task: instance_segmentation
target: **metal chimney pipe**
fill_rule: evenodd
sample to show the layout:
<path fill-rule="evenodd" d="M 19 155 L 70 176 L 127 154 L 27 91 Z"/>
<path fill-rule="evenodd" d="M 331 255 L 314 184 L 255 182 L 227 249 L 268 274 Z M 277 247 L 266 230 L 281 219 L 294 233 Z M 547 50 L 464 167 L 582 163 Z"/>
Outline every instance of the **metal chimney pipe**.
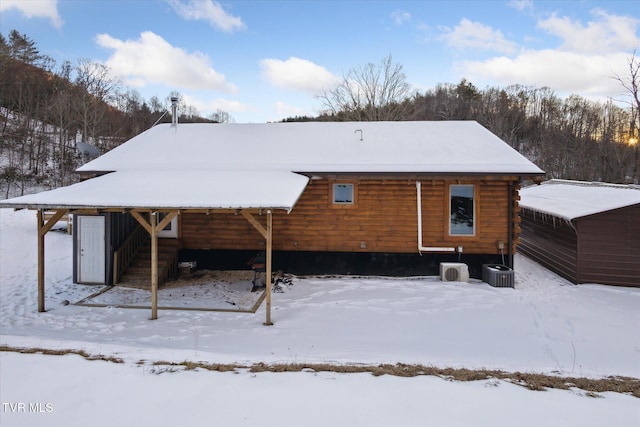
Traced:
<path fill-rule="evenodd" d="M 171 101 L 172 121 L 172 126 L 177 126 L 178 122 L 177 105 L 179 98 L 177 97 L 171 97 Z"/>

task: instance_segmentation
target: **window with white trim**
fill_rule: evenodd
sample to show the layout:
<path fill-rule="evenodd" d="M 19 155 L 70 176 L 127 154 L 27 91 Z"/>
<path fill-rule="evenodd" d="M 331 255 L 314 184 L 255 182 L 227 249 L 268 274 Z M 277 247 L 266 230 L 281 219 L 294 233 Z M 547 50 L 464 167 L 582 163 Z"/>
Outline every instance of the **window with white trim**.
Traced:
<path fill-rule="evenodd" d="M 450 212 L 450 217 L 449 234 L 457 236 L 475 236 L 475 185 L 458 185 L 450 185 L 449 190 Z"/>
<path fill-rule="evenodd" d="M 165 227 L 164 229 L 159 231 L 158 234 L 159 238 L 178 238 L 178 215 L 176 215 Z M 162 212 L 158 212 L 157 219 L 158 224 L 169 214 Z"/>

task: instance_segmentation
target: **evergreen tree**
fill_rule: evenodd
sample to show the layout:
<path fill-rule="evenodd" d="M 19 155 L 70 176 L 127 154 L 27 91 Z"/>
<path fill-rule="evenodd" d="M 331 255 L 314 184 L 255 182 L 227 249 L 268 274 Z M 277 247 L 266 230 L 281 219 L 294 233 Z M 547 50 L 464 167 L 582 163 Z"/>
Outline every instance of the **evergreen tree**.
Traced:
<path fill-rule="evenodd" d="M 38 49 L 37 49 L 35 41 L 20 33 L 14 29 L 9 34 L 9 38 L 8 49 L 10 57 L 30 65 L 36 65 L 42 58 Z"/>

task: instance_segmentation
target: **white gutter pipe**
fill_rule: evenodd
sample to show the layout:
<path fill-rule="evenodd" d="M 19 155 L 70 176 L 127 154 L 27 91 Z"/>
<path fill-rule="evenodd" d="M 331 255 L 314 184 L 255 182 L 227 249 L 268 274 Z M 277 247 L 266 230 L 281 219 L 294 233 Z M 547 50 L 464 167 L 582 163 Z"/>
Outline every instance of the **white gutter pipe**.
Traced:
<path fill-rule="evenodd" d="M 417 211 L 418 233 L 418 251 L 421 255 L 423 251 L 424 252 L 455 252 L 457 248 L 453 247 L 424 247 L 422 240 L 422 219 L 421 196 L 421 181 L 417 180 L 416 182 L 417 198 Z"/>

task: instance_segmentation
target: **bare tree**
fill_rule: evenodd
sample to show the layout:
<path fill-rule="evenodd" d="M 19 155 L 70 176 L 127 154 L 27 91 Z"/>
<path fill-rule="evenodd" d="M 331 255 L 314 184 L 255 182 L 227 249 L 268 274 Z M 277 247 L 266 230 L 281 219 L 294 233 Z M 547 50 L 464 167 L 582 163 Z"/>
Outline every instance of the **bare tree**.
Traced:
<path fill-rule="evenodd" d="M 402 65 L 393 63 L 390 54 L 378 64 L 369 63 L 358 68 L 353 68 L 343 75 L 341 83 L 335 88 L 325 92 L 319 97 L 325 109 L 325 114 L 332 115 L 339 119 L 356 121 L 399 120 L 404 118 L 403 102 L 412 96 L 412 90 L 406 79 Z"/>
<path fill-rule="evenodd" d="M 234 121 L 233 117 L 227 112 L 220 109 L 217 109 L 216 111 L 209 116 L 209 118 L 215 122 L 220 123 L 233 123 Z"/>
<path fill-rule="evenodd" d="M 640 156 L 639 152 L 640 140 L 640 59 L 636 55 L 635 50 L 628 59 L 628 75 L 623 77 L 616 74 L 614 77 L 623 87 L 631 98 L 629 102 L 631 106 L 630 125 L 629 135 L 627 143 L 633 150 L 634 159 L 632 177 L 634 183 L 640 184 Z"/>
<path fill-rule="evenodd" d="M 110 70 L 105 65 L 84 59 L 79 61 L 76 70 L 75 84 L 78 90 L 75 99 L 75 106 L 78 116 L 78 120 L 84 141 L 89 141 L 97 139 L 103 132 L 102 126 L 104 122 L 104 116 L 106 112 L 106 106 L 114 101 L 114 97 L 117 91 L 119 85 L 119 81 L 111 75 Z"/>

